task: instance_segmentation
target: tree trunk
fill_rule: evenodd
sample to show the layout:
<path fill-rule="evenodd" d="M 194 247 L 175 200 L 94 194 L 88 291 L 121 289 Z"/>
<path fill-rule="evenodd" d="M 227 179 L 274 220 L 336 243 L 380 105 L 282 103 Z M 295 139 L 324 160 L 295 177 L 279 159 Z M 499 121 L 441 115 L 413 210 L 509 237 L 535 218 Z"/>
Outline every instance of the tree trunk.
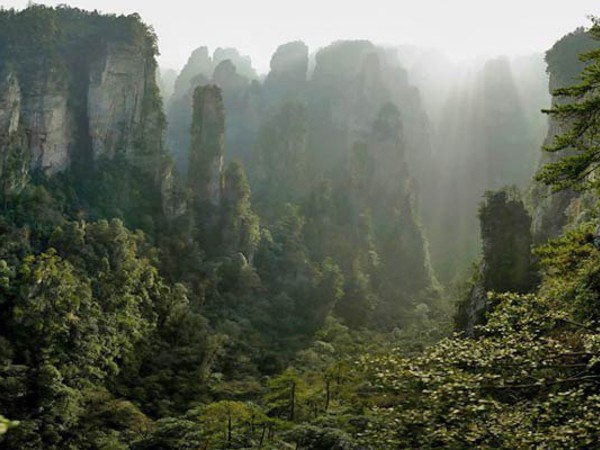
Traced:
<path fill-rule="evenodd" d="M 232 417 L 230 412 L 228 415 L 228 434 L 227 436 L 228 448 L 231 448 L 232 438 Z"/>
<path fill-rule="evenodd" d="M 295 382 L 291 382 L 290 401 L 290 414 L 289 419 L 292 423 L 294 421 L 295 413 L 295 394 L 296 386 Z"/>
<path fill-rule="evenodd" d="M 264 440 L 267 427 L 267 426 L 265 423 L 263 426 L 261 435 L 259 445 L 259 449 L 261 449 L 263 445 Z"/>

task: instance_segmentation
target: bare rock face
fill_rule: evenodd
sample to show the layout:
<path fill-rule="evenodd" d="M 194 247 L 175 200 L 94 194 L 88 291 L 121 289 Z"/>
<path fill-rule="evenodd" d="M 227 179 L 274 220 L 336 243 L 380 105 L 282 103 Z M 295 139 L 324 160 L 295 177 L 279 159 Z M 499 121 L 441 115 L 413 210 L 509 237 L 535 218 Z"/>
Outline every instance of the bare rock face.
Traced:
<path fill-rule="evenodd" d="M 135 165 L 159 178 L 164 122 L 156 78 L 155 43 L 153 35 L 137 16 L 120 17 L 100 16 L 95 13 L 85 14 L 72 14 L 69 10 L 48 8 L 47 14 L 48 22 L 39 22 L 32 32 L 40 34 L 39 40 L 46 45 L 34 46 L 23 33 L 18 32 L 19 21 L 6 21 L 8 29 L 0 37 L 0 46 L 5 50 L 0 64 L 0 160 L 4 161 L 0 169 L 1 177 L 10 165 L 14 167 L 17 156 L 29 172 L 38 171 L 51 175 L 65 170 L 76 160 L 92 163 L 102 157 L 112 158 L 120 151 Z M 55 32 L 63 28 L 78 30 L 69 34 Z M 19 14 L 28 15 L 28 9 Z"/>
<path fill-rule="evenodd" d="M 107 46 L 105 54 L 92 64 L 89 75 L 88 106 L 89 128 L 94 158 L 105 156 L 113 157 L 116 152 L 125 150 L 130 151 L 133 147 L 134 131 L 141 126 L 142 114 L 142 103 L 145 91 L 145 63 L 143 55 L 134 46 L 119 44 L 112 44 Z"/>
<path fill-rule="evenodd" d="M 218 48 L 214 51 L 213 58 L 213 63 L 215 68 L 222 62 L 229 59 L 236 68 L 238 73 L 243 76 L 251 80 L 258 78 L 256 73 L 252 66 L 251 58 L 247 55 L 242 55 L 236 48 Z"/>
<path fill-rule="evenodd" d="M 24 95 L 20 121 L 20 126 L 25 130 L 26 138 L 26 144 L 29 148 L 30 160 L 30 166 L 32 170 L 41 170 L 51 175 L 64 170 L 69 164 L 70 148 L 73 142 L 73 123 L 68 105 L 68 93 L 62 89 L 56 90 L 52 83 L 40 79 L 31 90 Z"/>
<path fill-rule="evenodd" d="M 270 104 L 275 104 L 284 99 L 297 100 L 306 94 L 309 57 L 309 49 L 302 41 L 295 41 L 280 45 L 272 57 L 270 64 L 270 71 L 265 80 L 265 89 L 269 96 L 268 100 Z"/>
<path fill-rule="evenodd" d="M 0 145 L 4 145 L 8 136 L 16 132 L 18 128 L 21 105 L 21 93 L 19 84 L 16 75 L 12 72 L 5 74 L 0 82 Z"/>
<path fill-rule="evenodd" d="M 171 100 L 174 101 L 188 94 L 189 89 L 193 79 L 200 75 L 207 79 L 211 78 L 214 68 L 214 64 L 206 46 L 195 49 L 189 58 L 185 66 L 175 81 L 174 90 Z"/>
<path fill-rule="evenodd" d="M 2 194 L 13 190 L 23 185 L 27 178 L 28 168 L 27 161 L 22 157 L 20 148 L 19 137 L 19 123 L 22 105 L 21 90 L 15 73 L 12 71 L 2 75 L 0 79 L 0 176 L 2 180 Z M 10 177 L 4 176 L 5 173 L 12 173 Z"/>
<path fill-rule="evenodd" d="M 482 273 L 485 269 L 484 264 L 486 262 L 482 262 L 479 269 L 480 273 L 480 278 L 471 288 L 467 302 L 461 306 L 460 314 L 463 316 L 463 323 L 461 323 L 462 330 L 466 336 L 473 337 L 476 335 L 476 327 L 485 323 L 485 317 L 490 308 L 487 292 L 483 284 L 482 277 Z"/>
<path fill-rule="evenodd" d="M 407 73 L 401 66 L 396 54 L 374 45 L 368 41 L 340 41 L 322 49 L 317 53 L 315 70 L 309 83 L 310 96 L 309 113 L 312 128 L 324 128 L 317 133 L 327 137 L 325 141 L 339 143 L 339 145 L 329 146 L 332 154 L 337 152 L 339 157 L 369 128 L 383 105 L 393 103 L 399 108 L 405 130 L 406 155 L 412 167 L 418 167 L 425 155 L 429 155 L 428 123 L 422 107 L 418 90 L 409 83 Z M 315 146 L 326 145 L 315 141 Z"/>
<path fill-rule="evenodd" d="M 238 74 L 236 66 L 231 62 L 233 61 L 227 59 L 218 64 L 213 73 L 213 83 L 225 92 L 226 91 L 234 91 L 245 89 L 249 84 L 249 80 L 245 77 Z"/>
<path fill-rule="evenodd" d="M 294 77 L 301 79 L 306 79 L 308 68 L 308 47 L 301 41 L 293 41 L 279 46 L 273 55 L 270 64 L 271 74 L 276 75 L 287 73 Z"/>
<path fill-rule="evenodd" d="M 174 165 L 164 166 L 161 176 L 161 181 L 160 185 L 161 189 L 162 209 L 165 216 L 168 220 L 174 220 L 184 215 L 187 211 L 187 198 L 185 188 L 175 175 L 174 169 Z"/>
<path fill-rule="evenodd" d="M 4 77 L 0 86 L 0 152 L 4 158 L 8 157 L 9 146 L 16 146 L 23 150 L 27 150 L 31 170 L 41 169 L 50 175 L 65 169 L 69 163 L 69 151 L 72 141 L 72 120 L 68 108 L 68 94 L 62 83 L 50 77 L 36 78 L 24 93 L 20 86 L 16 72 L 10 71 Z"/>

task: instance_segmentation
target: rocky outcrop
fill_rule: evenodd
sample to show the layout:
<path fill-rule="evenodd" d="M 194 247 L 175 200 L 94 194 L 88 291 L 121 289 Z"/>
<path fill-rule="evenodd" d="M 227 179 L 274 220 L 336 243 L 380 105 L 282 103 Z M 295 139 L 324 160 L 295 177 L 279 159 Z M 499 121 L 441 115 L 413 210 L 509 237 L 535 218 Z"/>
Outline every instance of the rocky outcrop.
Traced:
<path fill-rule="evenodd" d="M 188 94 L 192 80 L 199 75 L 203 75 L 207 79 L 211 78 L 214 67 L 213 62 L 207 47 L 200 47 L 193 51 L 185 65 L 178 76 L 175 82 L 173 95 L 171 100 L 174 101 L 183 96 Z"/>
<path fill-rule="evenodd" d="M 145 92 L 145 81 L 146 77 L 144 56 L 134 46 L 118 44 L 108 45 L 103 55 L 91 64 L 89 76 L 89 86 L 87 104 L 90 135 L 93 155 L 97 158 L 105 156 L 113 157 L 116 152 L 126 150 L 131 152 L 134 146 L 135 131 L 142 127 L 142 105 Z"/>
<path fill-rule="evenodd" d="M 162 163 L 162 139 L 164 120 L 156 79 L 155 45 L 153 36 L 138 16 L 112 17 L 63 8 L 54 9 L 36 6 L 32 9 L 42 9 L 48 20 L 41 21 L 27 9 L 17 14 L 22 15 L 21 22 L 31 21 L 31 27 L 46 45 L 36 47 L 28 41 L 29 36 L 20 32 L 19 24 L 0 35 L 0 48 L 6 49 L 0 72 L 4 74 L 0 83 L 0 154 L 5 160 L 10 149 L 18 147 L 30 170 L 52 175 L 65 170 L 75 161 L 92 163 L 102 157 L 112 158 L 120 151 L 144 171 L 157 175 Z M 53 35 L 57 29 L 76 29 L 76 32 Z M 13 43 L 10 47 L 5 44 L 7 40 Z"/>
<path fill-rule="evenodd" d="M 272 57 L 270 64 L 270 71 L 264 82 L 266 99 L 269 105 L 275 105 L 281 101 L 298 100 L 303 99 L 306 94 L 308 65 L 309 61 L 309 49 L 302 41 L 295 41 L 280 45 Z"/>
<path fill-rule="evenodd" d="M 2 75 L 0 82 L 0 147 L 5 148 L 8 144 L 9 138 L 18 131 L 22 100 L 20 87 L 15 73 L 10 71 Z"/>
<path fill-rule="evenodd" d="M 9 71 L 0 77 L 0 166 L 1 196 L 22 188 L 27 181 L 28 167 L 28 158 L 20 142 L 21 138 L 19 134 L 19 122 L 21 114 L 22 100 L 20 87 L 15 72 Z"/>
<path fill-rule="evenodd" d="M 178 76 L 177 72 L 173 69 L 159 69 L 157 72 L 158 85 L 160 90 L 161 96 L 163 100 L 163 104 L 168 104 L 171 97 L 174 91 L 175 83 Z"/>
<path fill-rule="evenodd" d="M 535 291 L 538 278 L 531 250 L 533 242 L 531 232 L 531 219 L 516 188 L 506 188 L 498 191 L 486 193 L 484 202 L 480 205 L 479 214 L 483 256 L 471 290 L 460 306 L 457 318 L 459 328 L 470 336 L 476 332 L 475 327 L 485 322 L 487 312 L 494 307 L 486 293 L 491 292 L 501 293 L 510 292 L 523 294 Z"/>
<path fill-rule="evenodd" d="M 173 221 L 185 215 L 188 210 L 188 194 L 185 186 L 180 177 L 177 176 L 174 166 L 171 164 L 164 167 L 160 177 L 160 188 L 162 204 L 162 210 L 165 217 L 168 221 Z"/>
<path fill-rule="evenodd" d="M 538 244 L 561 234 L 565 226 L 588 219 L 587 213 L 593 209 L 589 207 L 596 202 L 595 196 L 589 193 L 583 194 L 569 190 L 553 193 L 550 187 L 539 183 L 533 183 L 530 195 L 530 201 L 533 212 L 533 229 L 534 239 Z M 576 84 L 585 65 L 579 58 L 580 54 L 593 49 L 597 47 L 597 42 L 581 28 L 559 40 L 546 54 L 547 70 L 550 76 L 549 81 L 549 89 L 550 95 L 557 89 Z M 550 119 L 545 145 L 550 145 L 556 136 L 566 132 L 569 125 Z M 555 153 L 544 152 L 539 163 L 539 168 L 564 156 L 565 152 Z M 562 97 L 552 97 L 552 106 L 571 101 L 570 99 Z"/>
<path fill-rule="evenodd" d="M 222 250 L 229 255 L 242 255 L 242 260 L 252 263 L 260 237 L 259 224 L 259 217 L 253 213 L 250 203 L 250 188 L 243 167 L 235 161 L 229 164 L 224 174 L 223 193 L 222 191 L 220 218 L 220 237 Z"/>
<path fill-rule="evenodd" d="M 269 77 L 274 78 L 281 76 L 287 76 L 291 79 L 301 81 L 306 80 L 308 67 L 308 47 L 301 41 L 294 41 L 279 46 L 271 59 Z"/>
<path fill-rule="evenodd" d="M 249 80 L 256 79 L 257 75 L 252 66 L 250 57 L 245 55 L 241 55 L 238 50 L 231 48 L 217 48 L 211 57 L 207 47 L 203 46 L 198 48 L 192 52 L 186 64 L 181 71 L 175 82 L 174 90 L 168 110 L 172 108 L 174 102 L 185 96 L 189 96 L 193 95 L 193 90 L 200 85 L 197 78 L 200 76 L 202 80 L 211 80 L 220 64 L 227 61 L 234 67 L 239 75 Z"/>
<path fill-rule="evenodd" d="M 34 170 L 41 170 L 49 174 L 54 174 L 64 170 L 70 163 L 70 148 L 73 143 L 73 120 L 68 104 L 68 92 L 53 92 L 53 87 L 42 81 L 38 86 L 25 94 L 21 113 L 19 126 L 23 127 L 27 136 L 26 144 L 29 149 L 30 161 L 30 167 Z"/>
<path fill-rule="evenodd" d="M 407 159 L 417 174 L 423 160 L 430 157 L 430 145 L 428 133 L 428 122 L 422 106 L 418 90 L 409 83 L 407 74 L 400 64 L 396 53 L 376 46 L 368 41 L 339 41 L 317 52 L 315 69 L 309 84 L 309 115 L 314 136 L 311 146 L 317 148 L 328 148 L 328 156 L 333 164 L 337 164 L 354 142 L 362 136 L 371 126 L 381 107 L 387 103 L 393 103 L 399 109 L 405 131 L 404 138 Z"/>
<path fill-rule="evenodd" d="M 238 74 L 236 66 L 229 60 L 224 60 L 216 67 L 213 76 L 213 83 L 220 87 L 223 91 L 234 92 L 246 88 L 249 84 L 249 80 L 245 77 Z"/>
<path fill-rule="evenodd" d="M 191 189 L 194 200 L 197 204 L 206 204 L 219 205 L 223 188 L 223 176 L 225 137 L 225 115 L 221 91 L 217 86 L 211 85 L 197 88 L 194 94 L 194 98 L 188 182 Z"/>
<path fill-rule="evenodd" d="M 9 156 L 9 144 L 20 148 L 28 158 L 28 164 L 33 171 L 39 169 L 51 174 L 64 170 L 69 164 L 70 147 L 73 143 L 73 125 L 72 114 L 68 106 L 69 94 L 63 83 L 50 76 L 39 76 L 30 81 L 25 89 L 21 88 L 18 72 L 10 70 L 4 75 L 4 79 L 0 86 L 0 152 L 4 159 Z"/>
<path fill-rule="evenodd" d="M 483 261 L 480 266 L 474 282 L 469 291 L 467 299 L 460 304 L 457 314 L 456 321 L 457 328 L 467 336 L 472 337 L 476 336 L 476 327 L 485 323 L 485 317 L 489 310 L 489 304 L 488 293 L 483 284 L 482 277 L 482 273 L 485 269 Z"/>
<path fill-rule="evenodd" d="M 510 61 L 504 57 L 485 61 L 469 78 L 459 78 L 453 91 L 449 95 L 434 138 L 436 176 L 427 179 L 426 197 L 424 212 L 431 239 L 432 258 L 443 280 L 448 282 L 458 274 L 467 272 L 473 261 L 479 257 L 477 208 L 485 191 L 499 189 L 505 185 L 526 186 L 535 168 L 535 159 L 539 151 L 539 138 L 528 124 L 519 94 L 518 84 Z"/>
<path fill-rule="evenodd" d="M 174 92 L 169 102 L 168 110 L 169 126 L 167 134 L 168 145 L 174 156 L 179 170 L 185 173 L 188 169 L 190 142 L 189 132 L 192 121 L 192 101 L 195 88 L 215 83 L 221 90 L 225 107 L 228 113 L 226 119 L 226 139 L 229 157 L 245 161 L 249 153 L 249 145 L 254 139 L 257 127 L 258 108 L 256 90 L 259 86 L 256 73 L 252 67 L 251 60 L 248 56 L 241 55 L 238 50 L 231 48 L 217 48 L 211 56 L 205 46 L 194 51 L 177 79 Z"/>
<path fill-rule="evenodd" d="M 236 67 L 238 73 L 242 76 L 250 80 L 258 78 L 256 73 L 253 67 L 251 58 L 247 55 L 242 55 L 236 48 L 222 48 L 218 47 L 213 54 L 213 64 L 215 68 L 222 62 L 228 60 Z"/>

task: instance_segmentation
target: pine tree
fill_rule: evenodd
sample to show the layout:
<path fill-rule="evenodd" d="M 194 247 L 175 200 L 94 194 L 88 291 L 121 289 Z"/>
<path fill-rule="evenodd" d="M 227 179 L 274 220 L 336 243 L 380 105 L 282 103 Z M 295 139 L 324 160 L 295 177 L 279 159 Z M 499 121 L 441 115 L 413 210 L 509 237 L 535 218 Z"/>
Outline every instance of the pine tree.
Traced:
<path fill-rule="evenodd" d="M 557 105 L 550 109 L 542 111 L 554 119 L 569 126 L 567 131 L 557 136 L 551 144 L 545 147 L 545 151 L 554 152 L 570 151 L 568 155 L 557 161 L 546 165 L 538 175 L 537 179 L 551 186 L 556 191 L 571 188 L 579 190 L 586 190 L 599 187 L 597 177 L 593 176 L 600 165 L 600 46 L 595 49 L 581 55 L 581 59 L 588 64 L 583 70 L 580 83 L 554 91 L 554 96 L 570 98 L 571 102 Z M 600 19 L 593 16 L 589 34 L 595 39 L 600 40 Z"/>

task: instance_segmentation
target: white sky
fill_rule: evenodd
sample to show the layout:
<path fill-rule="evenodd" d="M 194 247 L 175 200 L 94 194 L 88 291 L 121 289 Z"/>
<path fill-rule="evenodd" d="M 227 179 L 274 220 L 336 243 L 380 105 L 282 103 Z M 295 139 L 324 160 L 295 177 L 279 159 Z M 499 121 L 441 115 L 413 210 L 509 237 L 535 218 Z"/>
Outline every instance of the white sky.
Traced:
<path fill-rule="evenodd" d="M 103 12 L 125 13 L 138 12 L 146 22 L 154 26 L 159 36 L 161 53 L 160 62 L 162 67 L 180 69 L 193 49 L 206 44 L 212 52 L 216 47 L 235 47 L 245 54 L 249 54 L 259 72 L 266 72 L 271 55 L 279 44 L 298 39 L 303 40 L 314 50 L 338 39 L 369 39 L 376 43 L 409 44 L 443 49 L 451 58 L 460 59 L 483 55 L 515 55 L 547 50 L 558 38 L 579 26 L 587 26 L 590 22 L 585 18 L 591 14 L 600 15 L 600 0 L 427 0 L 195 0 L 50 0 L 34 2 L 52 5 L 64 3 L 85 9 L 97 9 Z M 0 0 L 0 6 L 22 8 L 28 4 L 27 0 Z"/>

